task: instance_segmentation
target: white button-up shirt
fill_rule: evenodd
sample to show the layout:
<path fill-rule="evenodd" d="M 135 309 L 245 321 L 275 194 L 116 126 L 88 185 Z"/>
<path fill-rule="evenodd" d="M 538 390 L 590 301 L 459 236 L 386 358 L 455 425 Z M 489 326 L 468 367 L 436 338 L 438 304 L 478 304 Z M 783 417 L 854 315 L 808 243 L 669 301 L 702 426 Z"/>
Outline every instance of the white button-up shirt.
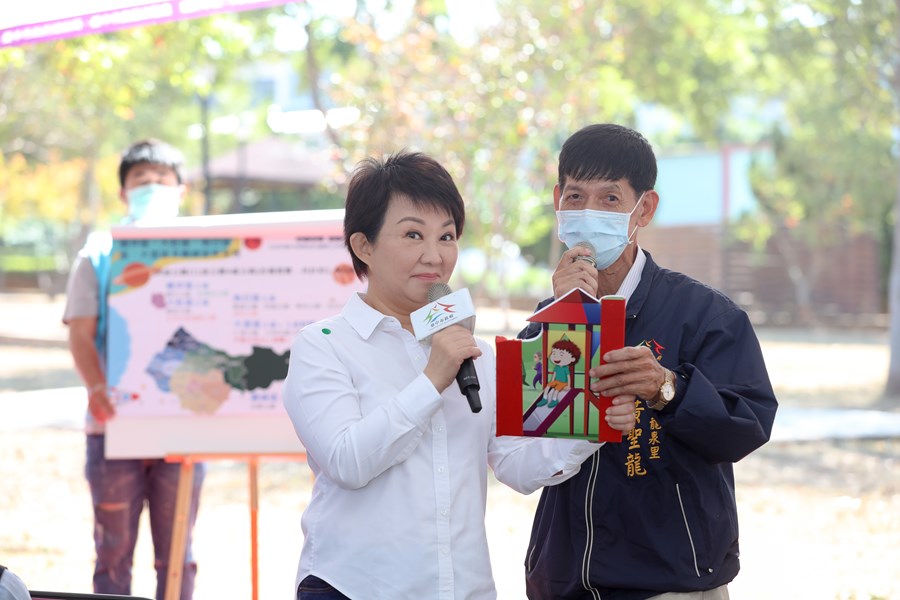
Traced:
<path fill-rule="evenodd" d="M 484 410 L 474 415 L 454 382 L 440 395 L 423 372 L 431 347 L 416 340 L 395 318 L 384 316 L 354 294 L 339 315 L 306 327 L 293 342 L 283 400 L 316 478 L 310 503 L 302 518 L 304 541 L 296 582 L 311 574 L 323 579 L 352 599 L 477 599 L 496 598 L 484 525 L 488 463 L 499 480 L 524 494 L 569 479 L 600 445 L 584 441 L 495 436 L 495 361 L 491 347 L 478 339 L 483 355 L 475 360 Z"/>

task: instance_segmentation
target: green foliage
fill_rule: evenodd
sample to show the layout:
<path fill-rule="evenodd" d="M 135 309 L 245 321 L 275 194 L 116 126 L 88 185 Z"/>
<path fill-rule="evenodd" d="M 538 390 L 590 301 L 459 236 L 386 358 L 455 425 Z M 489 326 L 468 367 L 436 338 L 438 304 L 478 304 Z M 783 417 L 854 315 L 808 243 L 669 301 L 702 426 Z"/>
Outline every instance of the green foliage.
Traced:
<path fill-rule="evenodd" d="M 409 148 L 424 150 L 441 160 L 455 177 L 467 202 L 468 218 L 463 244 L 483 248 L 490 264 L 497 265 L 512 241 L 536 263 L 553 268 L 559 250 L 551 201 L 559 148 L 566 136 L 590 122 L 609 121 L 638 125 L 640 105 L 662 107 L 670 113 L 672 126 L 656 134 L 655 145 L 676 141 L 757 142 L 763 134 L 775 148 L 776 163 L 755 165 L 752 184 L 762 204 L 759 213 L 743 217 L 737 235 L 762 246 L 778 230 L 811 244 L 836 243 L 844 232 L 873 231 L 888 244 L 890 209 L 896 190 L 896 130 L 900 64 L 895 3 L 890 0 L 756 0 L 742 4 L 720 0 L 585 0 L 549 4 L 541 0 L 496 0 L 497 21 L 477 27 L 465 41 L 450 36 L 445 1 L 423 0 L 408 4 L 358 1 L 350 14 L 339 15 L 328 3 L 293 3 L 268 10 L 216 16 L 0 51 L 0 228 L 9 231 L 34 214 L 83 229 L 114 219 L 121 210 L 113 171 L 118 152 L 137 137 L 159 136 L 184 149 L 191 164 L 199 163 L 200 146 L 187 132 L 200 118 L 200 97 L 211 98 L 211 117 L 246 113 L 251 93 L 241 75 L 266 61 L 290 59 L 301 74 L 300 86 L 319 108 L 355 107 L 361 116 L 353 125 L 326 131 L 342 171 L 334 179 L 341 183 L 360 158 Z M 215 210 L 277 210 L 340 205 L 342 192 L 338 187 L 300 195 L 258 191 L 237 205 L 229 189 L 216 193 Z M 775 104 L 783 116 L 780 128 L 764 131 L 736 106 L 759 110 Z M 232 143 L 213 138 L 213 154 Z M 203 204 L 197 188 L 191 197 L 195 209 Z M 42 181 L 28 190 L 16 180 Z"/>
<path fill-rule="evenodd" d="M 892 209 L 897 193 L 897 135 L 900 82 L 897 77 L 900 54 L 897 5 L 892 1 L 877 0 L 861 4 L 853 0 L 793 2 L 772 0 L 759 2 L 758 21 L 766 27 L 761 52 L 762 76 L 757 78 L 765 94 L 778 98 L 783 106 L 783 120 L 767 137 L 775 153 L 772 164 L 754 164 L 750 180 L 759 205 L 759 213 L 744 217 L 733 233 L 759 248 L 774 242 L 790 274 L 801 315 L 814 316 L 811 292 L 818 276 L 830 267 L 821 258 L 824 249 L 839 247 L 860 231 L 873 235 L 881 243 L 881 255 L 887 257 L 892 243 Z"/>
<path fill-rule="evenodd" d="M 0 176 L 0 227 L 5 232 L 16 230 L 20 223 L 36 214 L 70 231 L 69 254 L 76 249 L 87 230 L 121 215 L 115 171 L 119 154 L 130 142 L 147 137 L 162 138 L 181 148 L 196 163 L 196 145 L 188 143 L 188 126 L 199 119 L 197 95 L 217 94 L 215 106 L 226 113 L 246 105 L 246 88 L 231 84 L 238 70 L 253 60 L 264 58 L 272 52 L 272 33 L 266 22 L 267 11 L 256 11 L 117 31 L 0 51 L 0 115 L 11 117 L 0 119 Z"/>
<path fill-rule="evenodd" d="M 29 273 L 41 271 L 56 271 L 58 264 L 54 256 L 35 256 L 29 253 L 27 248 L 14 252 L 0 252 L 0 272 L 10 273 L 15 272 L 24 272 Z"/>
<path fill-rule="evenodd" d="M 864 4 L 849 0 L 837 2 L 767 2 L 767 81 L 781 81 L 780 92 L 785 108 L 785 123 L 770 134 L 776 159 L 773 165 L 756 165 L 751 181 L 761 209 L 757 229 L 747 222 L 741 233 L 745 239 L 754 238 L 759 243 L 776 230 L 787 228 L 793 237 L 815 248 L 839 243 L 847 233 L 866 231 L 880 238 L 883 245 L 889 243 L 884 226 L 897 193 L 896 183 L 897 161 L 893 133 L 897 126 L 897 92 L 891 88 L 892 66 L 900 64 L 900 49 L 897 45 L 897 9 L 894 2 L 878 1 Z"/>
<path fill-rule="evenodd" d="M 239 200 L 236 189 L 219 189 L 214 191 L 212 203 L 213 207 L 212 214 L 220 214 L 238 212 L 273 212 L 307 210 L 340 209 L 344 204 L 344 196 L 322 186 L 307 189 L 244 189 Z"/>
<path fill-rule="evenodd" d="M 461 43 L 441 32 L 442 3 L 419 3 L 399 32 L 389 35 L 380 30 L 363 2 L 355 15 L 343 20 L 309 13 L 310 46 L 304 59 L 336 71 L 322 86 L 336 104 L 358 107 L 362 118 L 338 137 L 347 171 L 363 156 L 391 152 L 406 147 L 425 150 L 440 159 L 457 179 L 467 203 L 468 219 L 464 243 L 481 247 L 498 261 L 496 239 L 510 239 L 536 253 L 541 263 L 555 265 L 558 247 L 550 235 L 556 225 L 551 203 L 558 150 L 566 136 L 590 122 L 611 121 L 634 124 L 637 101 L 656 101 L 687 117 L 697 135 L 711 139 L 725 131 L 725 110 L 732 95 L 753 88 L 746 75 L 757 65 L 752 47 L 758 34 L 752 17 L 731 12 L 728 4 L 703 0 L 678 4 L 638 1 L 557 3 L 550 5 L 537 0 L 498 0 L 499 21 L 473 33 L 473 43 Z"/>

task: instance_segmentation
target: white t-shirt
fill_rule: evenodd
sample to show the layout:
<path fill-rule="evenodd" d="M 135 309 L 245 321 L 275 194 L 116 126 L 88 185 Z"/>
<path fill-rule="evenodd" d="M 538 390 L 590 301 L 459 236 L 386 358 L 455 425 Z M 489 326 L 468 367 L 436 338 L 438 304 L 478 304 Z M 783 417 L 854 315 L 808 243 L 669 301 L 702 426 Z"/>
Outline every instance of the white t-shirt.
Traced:
<path fill-rule="evenodd" d="M 354 294 L 338 315 L 306 327 L 294 341 L 282 398 L 316 477 L 311 501 L 301 520 L 305 538 L 297 575 L 297 583 L 310 574 L 320 577 L 351 598 L 384 599 L 489 599 L 496 598 L 484 525 L 488 464 L 500 481 L 523 493 L 567 480 L 600 445 L 584 441 L 495 436 L 495 362 L 491 347 L 478 339 L 483 355 L 475 361 L 483 410 L 474 415 L 454 382 L 440 395 L 423 372 L 431 347 L 416 340 L 396 319 L 379 313 Z"/>

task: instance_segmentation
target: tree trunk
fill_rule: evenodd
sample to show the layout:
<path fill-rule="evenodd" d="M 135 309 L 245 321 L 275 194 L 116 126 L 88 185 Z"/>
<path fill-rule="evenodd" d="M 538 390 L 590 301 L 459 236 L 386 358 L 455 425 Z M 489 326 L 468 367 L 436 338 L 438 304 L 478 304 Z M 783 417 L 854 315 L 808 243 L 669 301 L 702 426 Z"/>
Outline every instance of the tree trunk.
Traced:
<path fill-rule="evenodd" d="M 895 398 L 900 396 L 900 167 L 896 173 L 897 188 L 895 195 L 894 215 L 895 219 L 894 224 L 889 282 L 888 309 L 890 314 L 889 327 L 890 353 L 889 368 L 885 392 L 885 396 Z M 900 76 L 896 68 L 900 61 L 895 53 L 894 68 L 891 83 L 894 98 L 895 120 L 900 123 Z M 895 0 L 896 9 L 894 27 L 895 43 L 900 47 L 900 0 Z"/>
<path fill-rule="evenodd" d="M 813 306 L 812 291 L 821 272 L 821 261 L 818 254 L 814 252 L 808 265 L 802 265 L 799 253 L 793 242 L 788 231 L 783 230 L 776 233 L 773 240 L 780 256 L 784 259 L 787 268 L 787 272 L 793 286 L 794 296 L 798 311 L 797 319 L 795 324 L 803 326 L 816 326 L 819 322 Z"/>
<path fill-rule="evenodd" d="M 887 396 L 893 397 L 900 396 L 900 218 L 896 218 L 900 213 L 900 168 L 897 172 L 897 181 L 898 185 L 895 200 L 895 219 L 892 246 L 892 252 L 889 282 L 889 308 L 890 316 L 889 327 L 890 351 L 889 370 L 885 392 Z"/>
<path fill-rule="evenodd" d="M 500 201 L 494 200 L 491 207 L 493 218 L 490 229 L 491 237 L 489 246 L 491 254 L 499 256 L 498 269 L 494 272 L 498 273 L 498 296 L 497 301 L 503 317 L 503 330 L 510 330 L 510 320 L 509 316 L 510 304 L 510 296 L 508 286 L 508 272 L 509 262 L 505 251 L 507 242 L 506 234 L 502 225 L 503 221 L 503 206 Z M 494 198 L 502 198 L 502 192 L 490 195 Z M 495 239 L 503 240 L 497 248 L 494 244 Z"/>
<path fill-rule="evenodd" d="M 552 228 L 550 233 L 551 237 L 548 253 L 548 265 L 550 273 L 552 274 L 558 265 L 563 253 L 566 249 L 562 243 L 558 239 L 558 230 L 556 224 Z M 552 293 L 552 286 L 550 290 Z"/>
<path fill-rule="evenodd" d="M 312 29 L 311 21 L 305 25 L 305 31 L 307 35 L 306 56 L 306 69 L 310 87 L 310 91 L 314 106 L 321 112 L 325 123 L 325 131 L 330 141 L 339 149 L 343 150 L 343 146 L 339 137 L 333 127 L 328 123 L 327 116 L 328 110 L 322 99 L 322 92 L 320 88 L 320 70 L 316 56 L 315 39 Z"/>
<path fill-rule="evenodd" d="M 88 236 L 99 219 L 102 200 L 96 181 L 95 174 L 96 159 L 92 150 L 86 154 L 79 198 L 80 209 L 77 211 L 80 217 L 78 221 L 79 225 L 78 229 L 68 243 L 67 254 L 70 265 L 74 258 L 84 245 Z"/>

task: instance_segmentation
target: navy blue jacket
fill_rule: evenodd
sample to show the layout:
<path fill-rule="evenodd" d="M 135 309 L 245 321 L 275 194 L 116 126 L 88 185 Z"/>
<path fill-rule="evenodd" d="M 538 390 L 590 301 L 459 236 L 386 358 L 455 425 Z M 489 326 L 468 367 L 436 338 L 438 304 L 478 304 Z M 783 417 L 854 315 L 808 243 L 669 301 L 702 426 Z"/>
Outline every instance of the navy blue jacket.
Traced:
<path fill-rule="evenodd" d="M 658 267 L 648 254 L 639 284 L 627 303 L 626 346 L 648 345 L 662 365 L 676 373 L 676 396 L 662 411 L 649 410 L 641 399 L 635 403 L 639 418 L 634 430 L 619 443 L 608 443 L 583 464 L 579 474 L 562 484 L 544 489 L 536 513 L 525 563 L 527 594 L 531 600 L 597 599 L 612 600 L 641 600 L 665 592 L 685 592 L 711 589 L 730 582 L 738 572 L 738 527 L 732 464 L 768 441 L 777 407 L 758 341 L 746 313 L 721 293 L 682 274 Z M 523 339 L 539 334 L 540 324 L 532 324 L 518 335 Z"/>

